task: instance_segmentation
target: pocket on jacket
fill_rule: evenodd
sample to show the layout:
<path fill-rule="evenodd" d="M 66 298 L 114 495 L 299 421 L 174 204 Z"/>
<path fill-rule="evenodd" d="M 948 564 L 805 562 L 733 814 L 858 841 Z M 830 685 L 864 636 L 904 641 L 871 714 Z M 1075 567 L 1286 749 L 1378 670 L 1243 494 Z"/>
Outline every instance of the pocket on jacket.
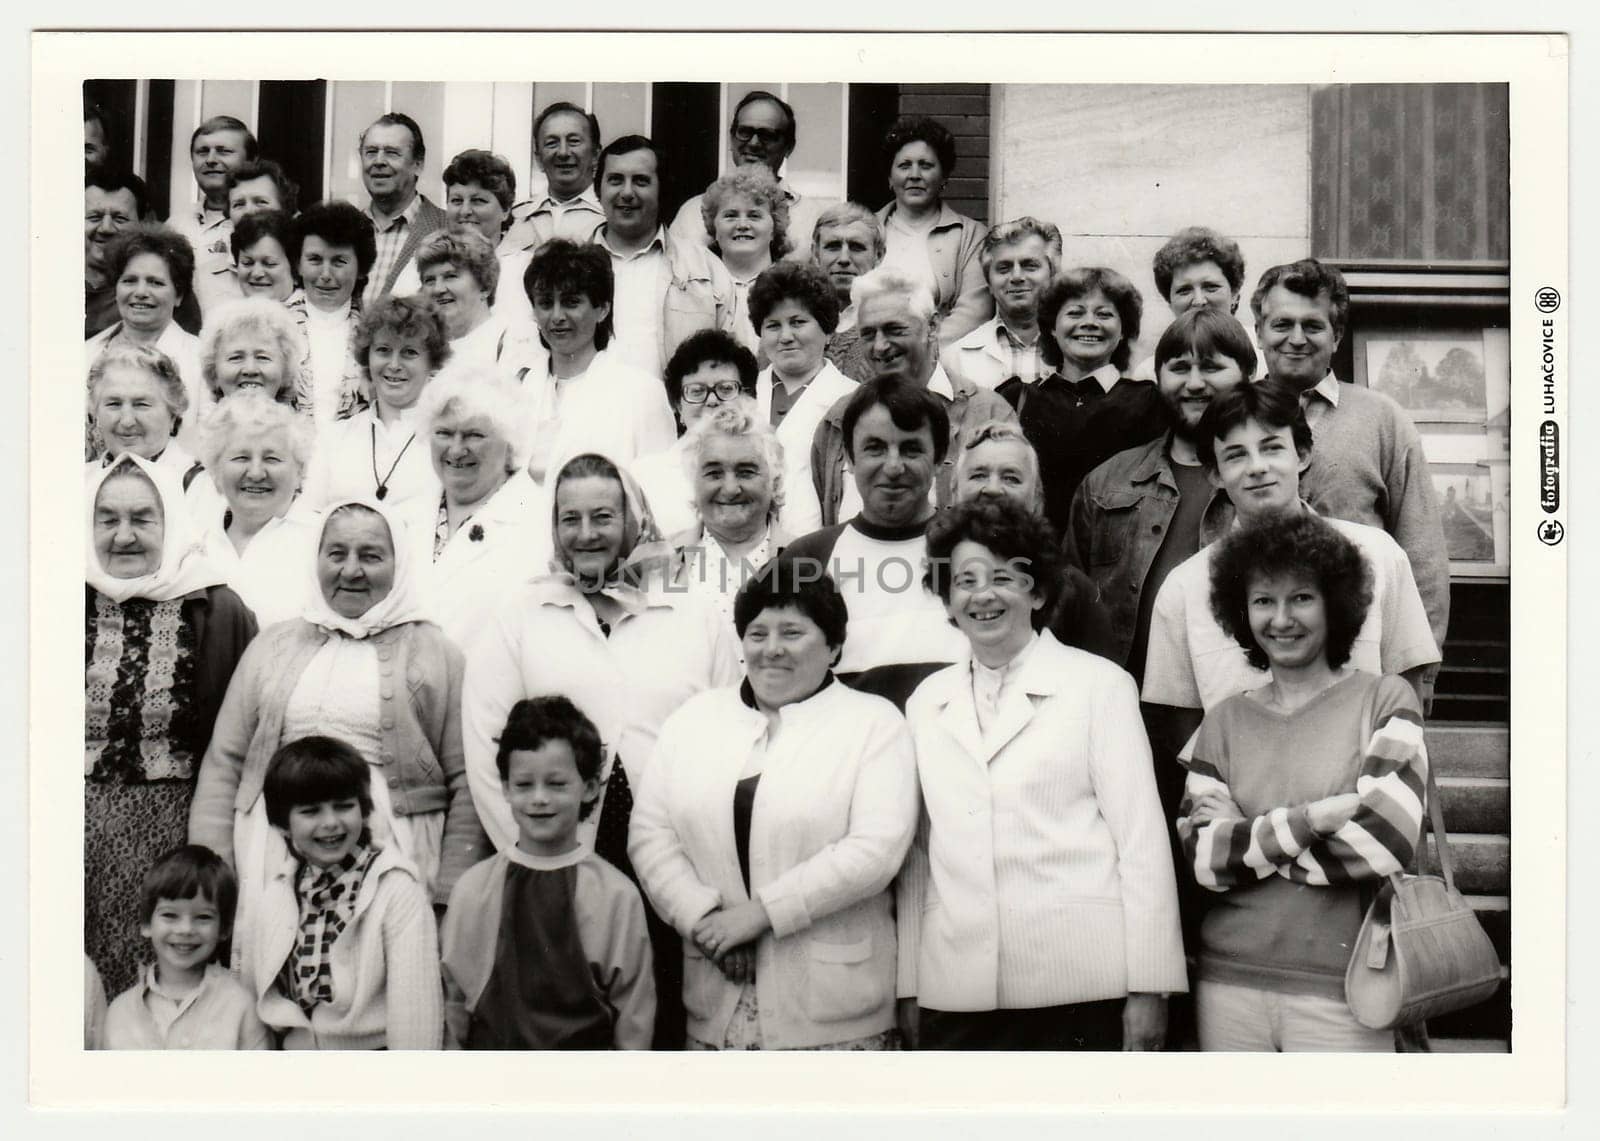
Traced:
<path fill-rule="evenodd" d="M 714 962 L 704 957 L 695 947 L 692 940 L 685 939 L 683 943 L 684 965 L 683 999 L 686 1012 L 691 1019 L 708 1022 L 716 1014 L 726 980 Z"/>
<path fill-rule="evenodd" d="M 873 956 L 873 941 L 870 937 L 851 943 L 831 943 L 807 940 L 809 975 L 806 1002 L 808 1016 L 819 1022 L 840 1021 L 861 1018 L 880 1008 L 886 1000 L 884 982 Z"/>

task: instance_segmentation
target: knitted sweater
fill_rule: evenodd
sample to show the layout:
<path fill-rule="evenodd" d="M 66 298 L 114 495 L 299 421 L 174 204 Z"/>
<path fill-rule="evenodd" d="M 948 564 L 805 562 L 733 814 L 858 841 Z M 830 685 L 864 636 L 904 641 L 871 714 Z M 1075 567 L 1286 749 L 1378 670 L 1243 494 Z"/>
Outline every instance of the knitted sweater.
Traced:
<path fill-rule="evenodd" d="M 381 849 L 362 882 L 351 919 L 330 949 L 334 1001 L 318 1004 L 309 1019 L 294 998 L 282 992 L 277 979 L 299 936 L 299 905 L 295 885 L 299 864 L 287 856 L 272 879 L 252 945 L 243 949 L 240 978 L 256 997 L 261 1020 L 284 1034 L 284 1049 L 438 1049 L 441 1045 L 443 1016 L 437 934 L 432 908 L 412 866 L 394 848 Z"/>
<path fill-rule="evenodd" d="M 1381 528 L 1389 533 L 1407 553 L 1437 647 L 1444 647 L 1449 611 L 1450 572 L 1440 510 L 1429 467 L 1417 431 L 1404 410 L 1388 396 L 1358 385 L 1340 384 L 1338 405 L 1322 404 L 1313 428 L 1314 440 L 1310 465 L 1301 478 L 1301 493 L 1322 515 Z"/>
<path fill-rule="evenodd" d="M 1234 695 L 1207 713 L 1191 758 L 1177 828 L 1198 884 L 1215 892 L 1201 928 L 1200 977 L 1264 989 L 1342 997 L 1343 976 L 1365 909 L 1362 887 L 1410 865 L 1420 833 L 1427 762 L 1420 715 L 1412 689 L 1398 677 L 1352 672 L 1293 713 L 1272 711 L 1252 693 Z M 1328 835 L 1311 828 L 1309 802 L 1350 791 L 1360 795 L 1360 807 L 1349 822 Z M 1195 798 L 1218 790 L 1231 797 L 1244 816 L 1193 825 L 1188 818 Z"/>

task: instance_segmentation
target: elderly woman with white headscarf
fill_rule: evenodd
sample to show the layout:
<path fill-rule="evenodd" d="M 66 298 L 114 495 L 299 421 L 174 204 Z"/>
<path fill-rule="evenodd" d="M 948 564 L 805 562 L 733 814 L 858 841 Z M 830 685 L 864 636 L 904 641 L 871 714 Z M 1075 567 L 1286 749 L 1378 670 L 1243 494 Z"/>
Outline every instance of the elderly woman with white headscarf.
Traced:
<path fill-rule="evenodd" d="M 223 704 L 201 770 L 190 818 L 189 841 L 207 845 L 232 862 L 241 880 L 235 949 L 249 945 L 243 934 L 268 872 L 282 861 L 282 840 L 268 823 L 262 791 L 268 762 L 282 744 L 310 735 L 333 736 L 353 746 L 372 766 L 373 811 L 368 822 L 379 845 L 395 844 L 416 868 L 438 907 L 445 904 L 458 876 L 489 853 L 466 784 L 459 719 L 463 656 L 427 616 L 419 595 L 415 552 L 397 515 L 375 500 L 335 502 L 325 513 L 313 563 L 302 570 L 303 616 L 267 629 L 241 661 Z"/>
<path fill-rule="evenodd" d="M 607 747 L 600 804 L 579 827 L 580 840 L 628 874 L 627 833 L 632 801 L 631 783 L 643 779 L 661 723 L 690 696 L 707 689 L 735 683 L 740 675 L 733 629 L 708 601 L 669 586 L 672 551 L 659 537 L 647 502 L 631 474 L 600 454 L 586 453 L 570 459 L 552 478 L 552 572 L 521 588 L 500 607 L 469 653 L 462 712 L 471 790 L 485 828 L 498 850 L 512 849 L 519 835 L 496 768 L 496 742 L 516 701 L 541 694 L 565 695 L 594 723 Z M 682 1008 L 671 1003 L 679 993 L 678 948 L 656 942 L 658 996 L 657 1045 L 682 1044 Z M 652 942 L 670 933 L 655 923 Z"/>
<path fill-rule="evenodd" d="M 149 948 L 137 925 L 142 876 L 157 858 L 183 843 L 197 766 L 206 752 L 215 717 L 236 666 L 257 629 L 253 616 L 204 555 L 174 474 L 130 451 L 96 474 L 87 489 L 89 552 L 86 573 L 85 693 L 85 950 L 110 988 L 119 992 L 132 984 Z"/>
<path fill-rule="evenodd" d="M 527 402 L 520 388 L 488 367 L 451 364 L 426 389 L 419 405 L 420 431 L 427 436 L 432 463 L 442 489 L 436 502 L 418 502 L 409 509 L 407 520 L 423 567 L 423 592 L 431 614 L 454 643 L 463 648 L 482 630 L 492 607 L 510 591 L 544 572 L 550 553 L 547 524 L 543 523 L 543 498 L 525 469 L 529 447 Z"/>
<path fill-rule="evenodd" d="M 314 446 L 314 430 L 309 420 L 257 390 L 245 389 L 223 399 L 207 419 L 201 445 L 207 476 L 198 482 L 191 494 L 196 520 L 205 535 L 208 555 L 255 614 L 263 628 L 299 615 L 303 600 L 284 584 L 296 582 L 314 551 L 321 528 L 319 516 L 298 497 Z"/>
<path fill-rule="evenodd" d="M 762 418 L 755 400 L 742 396 L 703 415 L 684 437 L 681 461 L 684 474 L 690 484 L 699 525 L 679 544 L 681 562 L 675 581 L 684 589 L 712 600 L 729 628 L 734 623 L 733 601 L 740 588 L 775 555 L 786 539 L 777 522 L 785 500 L 784 448 Z"/>

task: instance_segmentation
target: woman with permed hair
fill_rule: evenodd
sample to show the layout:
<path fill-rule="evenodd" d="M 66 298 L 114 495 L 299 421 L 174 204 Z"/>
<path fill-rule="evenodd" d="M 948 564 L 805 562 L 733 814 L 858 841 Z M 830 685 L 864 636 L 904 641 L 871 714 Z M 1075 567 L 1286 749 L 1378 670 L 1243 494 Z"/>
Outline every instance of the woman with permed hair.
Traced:
<path fill-rule="evenodd" d="M 889 166 L 888 182 L 894 199 L 876 214 L 885 232 L 886 248 L 881 264 L 895 266 L 926 282 L 935 296 L 941 320 L 939 332 L 941 347 L 951 344 L 993 316 L 993 302 L 978 255 L 988 228 L 953 209 L 942 198 L 957 161 L 954 139 L 946 128 L 930 118 L 906 116 L 897 119 L 884 137 L 883 151 Z"/>
<path fill-rule="evenodd" d="M 734 282 L 733 333 L 752 352 L 759 352 L 759 339 L 749 319 L 749 292 L 756 277 L 788 252 L 789 207 L 784 191 L 766 166 L 739 166 L 707 187 L 700 206 L 712 252 L 720 258 Z"/>
<path fill-rule="evenodd" d="M 1351 669 L 1350 653 L 1373 596 L 1368 566 L 1355 544 L 1323 520 L 1306 513 L 1235 531 L 1222 543 L 1212 567 L 1211 608 L 1221 624 L 1271 680 L 1221 702 L 1206 714 L 1192 752 L 1177 827 L 1196 881 L 1212 892 L 1200 929 L 1196 1007 L 1201 1050 L 1388 1052 L 1394 1048 L 1393 1034 L 1360 1026 L 1343 999 L 1343 979 L 1372 885 L 1410 865 L 1419 842 L 1428 765 L 1417 696 L 1402 678 Z"/>

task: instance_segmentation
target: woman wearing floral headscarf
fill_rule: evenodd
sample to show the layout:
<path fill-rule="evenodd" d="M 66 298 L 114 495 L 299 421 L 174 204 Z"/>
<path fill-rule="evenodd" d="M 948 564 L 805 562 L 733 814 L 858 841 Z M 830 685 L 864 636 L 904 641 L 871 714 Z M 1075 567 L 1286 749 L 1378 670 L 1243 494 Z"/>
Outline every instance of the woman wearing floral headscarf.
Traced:
<path fill-rule="evenodd" d="M 471 648 L 464 687 L 463 722 L 470 787 L 485 828 L 498 850 L 514 848 L 518 835 L 495 765 L 496 742 L 516 701 L 543 694 L 563 694 L 594 722 L 607 748 L 600 803 L 579 829 L 579 839 L 631 876 L 627 855 L 627 829 L 632 800 L 629 784 L 641 780 L 663 720 L 686 700 L 702 690 L 734 684 L 740 676 L 735 638 L 710 601 L 667 588 L 673 552 L 660 538 L 643 495 L 633 477 L 605 456 L 588 453 L 570 459 L 552 479 L 552 573 L 524 586 L 498 613 Z M 656 945 L 658 996 L 680 994 L 677 949 Z M 675 1017 L 665 1000 L 657 1018 L 657 1046 L 682 1044 L 681 1003 Z M 653 942 L 665 931 L 652 922 Z"/>
<path fill-rule="evenodd" d="M 280 745 L 306 736 L 329 735 L 350 744 L 373 766 L 371 827 L 377 843 L 398 845 L 441 907 L 459 875 L 489 853 L 466 784 L 459 715 L 463 664 L 460 652 L 426 616 L 418 596 L 414 549 L 396 515 L 374 500 L 343 500 L 331 505 L 324 516 L 312 575 L 307 576 L 303 617 L 273 625 L 251 646 L 227 691 L 201 771 L 190 818 L 189 841 L 208 845 L 233 863 L 240 878 L 239 919 L 235 925 L 235 948 L 250 945 L 244 933 L 266 869 L 281 861 L 281 838 L 268 824 L 262 790 L 267 764 Z"/>
<path fill-rule="evenodd" d="M 85 683 L 85 947 L 108 987 L 117 993 L 131 985 L 148 948 L 137 923 L 142 876 L 158 857 L 182 844 L 196 769 L 206 751 L 213 720 L 245 647 L 257 632 L 254 618 L 203 553 L 175 474 L 129 451 L 89 480 L 89 555 L 86 576 Z"/>

